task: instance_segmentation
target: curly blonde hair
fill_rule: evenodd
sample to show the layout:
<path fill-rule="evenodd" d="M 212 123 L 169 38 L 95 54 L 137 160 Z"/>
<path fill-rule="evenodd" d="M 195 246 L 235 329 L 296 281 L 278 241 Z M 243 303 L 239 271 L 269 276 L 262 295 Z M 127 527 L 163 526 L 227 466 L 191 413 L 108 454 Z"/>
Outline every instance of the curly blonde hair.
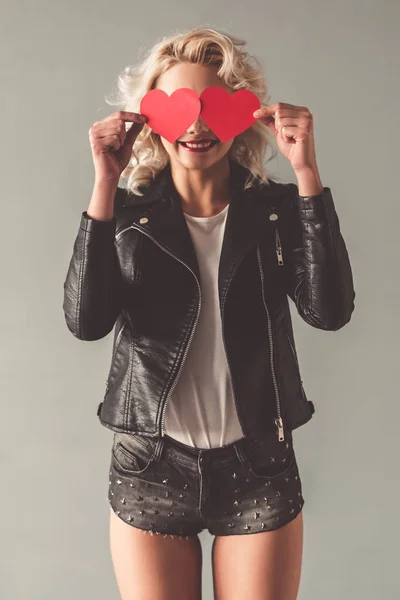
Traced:
<path fill-rule="evenodd" d="M 140 101 L 148 91 L 155 88 L 160 75 L 177 63 L 186 62 L 218 66 L 217 74 L 232 91 L 245 88 L 256 94 L 262 105 L 266 105 L 268 100 L 266 84 L 259 61 L 253 56 L 242 49 L 246 44 L 244 40 L 210 28 L 196 28 L 164 37 L 153 46 L 138 65 L 127 67 L 119 74 L 116 93 L 114 101 L 106 98 L 107 103 L 125 111 L 140 112 Z M 145 125 L 136 139 L 130 162 L 121 175 L 126 181 L 127 190 L 136 195 L 143 195 L 141 187 L 150 183 L 169 163 L 169 156 L 162 144 L 159 134 L 155 133 L 148 125 Z M 257 179 L 268 184 L 270 175 L 264 165 L 264 156 L 267 148 L 273 148 L 272 141 L 273 135 L 269 128 L 257 120 L 251 127 L 236 137 L 228 153 L 229 158 L 250 170 L 250 175 L 244 187 L 249 187 Z"/>

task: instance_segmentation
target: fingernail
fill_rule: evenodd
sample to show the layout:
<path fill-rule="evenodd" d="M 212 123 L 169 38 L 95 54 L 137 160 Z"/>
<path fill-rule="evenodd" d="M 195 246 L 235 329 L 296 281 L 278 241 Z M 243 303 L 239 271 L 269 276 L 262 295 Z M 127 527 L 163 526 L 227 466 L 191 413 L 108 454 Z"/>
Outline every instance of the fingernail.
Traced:
<path fill-rule="evenodd" d="M 261 110 L 258 110 L 254 112 L 253 115 L 253 116 L 257 118 L 258 117 L 261 115 Z"/>

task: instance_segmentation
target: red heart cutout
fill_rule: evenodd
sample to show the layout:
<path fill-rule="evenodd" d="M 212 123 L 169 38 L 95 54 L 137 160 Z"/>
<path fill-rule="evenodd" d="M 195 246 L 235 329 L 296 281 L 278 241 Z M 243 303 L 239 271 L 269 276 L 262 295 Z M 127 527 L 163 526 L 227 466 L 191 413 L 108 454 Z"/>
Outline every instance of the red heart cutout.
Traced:
<path fill-rule="evenodd" d="M 253 115 L 256 110 L 260 108 L 260 101 L 254 93 L 245 89 L 239 90 L 231 94 L 224 88 L 217 86 L 212 86 L 205 89 L 200 95 L 201 107 L 201 116 L 208 126 L 219 139 L 224 142 L 234 137 L 248 128 L 257 120 Z"/>
<path fill-rule="evenodd" d="M 197 120 L 201 106 L 200 99 L 194 90 L 187 88 L 181 88 L 174 91 L 170 96 L 160 89 L 154 89 L 149 91 L 142 99 L 140 105 L 140 113 L 144 115 L 148 118 L 147 124 L 157 133 L 172 143 L 180 136 Z"/>

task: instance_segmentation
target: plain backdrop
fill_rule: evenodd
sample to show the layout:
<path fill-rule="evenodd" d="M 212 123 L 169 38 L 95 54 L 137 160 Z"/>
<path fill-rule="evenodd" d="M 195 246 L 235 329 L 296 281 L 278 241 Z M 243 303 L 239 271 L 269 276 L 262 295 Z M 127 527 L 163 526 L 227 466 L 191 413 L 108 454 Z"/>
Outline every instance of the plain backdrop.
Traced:
<path fill-rule="evenodd" d="M 95 177 L 87 132 L 93 123 L 115 111 L 103 98 L 114 89 L 118 73 L 161 36 L 190 27 L 206 26 L 221 28 L 248 41 L 247 49 L 262 61 L 272 103 L 279 101 L 308 106 L 314 116 L 317 157 L 322 183 L 331 188 L 353 268 L 357 305 L 350 323 L 338 332 L 322 332 L 304 324 L 291 305 L 304 385 L 317 410 L 309 423 L 295 431 L 294 436 L 305 501 L 303 570 L 298 600 L 398 599 L 399 475 L 398 461 L 399 379 L 399 153 L 399 3 L 394 0 L 238 2 L 209 0 L 156 2 L 98 1 L 3 0 L 0 17 L 1 105 L 1 413 L 0 464 L 1 470 L 0 597 L 6 600 L 115 600 L 119 598 L 110 557 L 108 535 L 108 471 L 112 432 L 100 425 L 95 411 L 103 396 L 111 354 L 112 334 L 97 342 L 80 342 L 68 332 L 63 315 L 63 284 L 82 213 L 88 206 Z M 201 535 L 203 550 L 203 599 L 212 600 L 211 535 L 205 530 Z M 297 181 L 289 163 L 281 154 L 267 165 L 281 181 Z"/>

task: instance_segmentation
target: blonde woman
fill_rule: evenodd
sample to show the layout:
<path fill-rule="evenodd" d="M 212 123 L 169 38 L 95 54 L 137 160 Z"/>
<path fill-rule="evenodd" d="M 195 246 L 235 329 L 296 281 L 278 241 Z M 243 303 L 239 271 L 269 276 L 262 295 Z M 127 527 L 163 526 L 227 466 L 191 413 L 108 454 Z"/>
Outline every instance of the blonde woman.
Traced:
<path fill-rule="evenodd" d="M 315 409 L 303 387 L 295 347 L 288 298 L 308 325 L 330 331 L 343 327 L 351 318 L 355 295 L 350 264 L 330 189 L 321 185 L 314 146 L 312 113 L 307 107 L 281 102 L 267 105 L 267 89 L 258 61 L 244 50 L 244 41 L 212 29 L 193 29 L 159 40 L 139 65 L 120 74 L 116 112 L 91 126 L 89 134 L 95 170 L 95 185 L 88 209 L 83 213 L 65 283 L 64 311 L 68 327 L 79 340 L 99 340 L 115 328 L 112 359 L 105 394 L 97 412 L 100 422 L 114 432 L 108 485 L 111 555 L 122 600 L 200 600 L 202 556 L 198 534 L 206 528 L 214 537 L 212 556 L 214 593 L 217 600 L 259 599 L 296 600 L 302 563 L 304 497 L 293 445 L 293 430 L 309 421 Z M 178 139 L 171 142 L 152 129 L 140 111 L 141 98 L 155 88 L 171 96 L 177 89 L 188 88 L 198 95 L 214 85 L 233 93 L 244 88 L 254 93 L 262 104 L 251 127 L 223 142 L 199 114 Z M 289 160 L 298 183 L 279 183 L 264 169 L 265 154 L 275 138 L 280 152 Z M 126 180 L 126 188 L 118 187 L 121 174 Z"/>

